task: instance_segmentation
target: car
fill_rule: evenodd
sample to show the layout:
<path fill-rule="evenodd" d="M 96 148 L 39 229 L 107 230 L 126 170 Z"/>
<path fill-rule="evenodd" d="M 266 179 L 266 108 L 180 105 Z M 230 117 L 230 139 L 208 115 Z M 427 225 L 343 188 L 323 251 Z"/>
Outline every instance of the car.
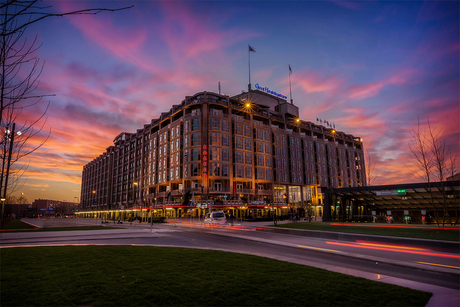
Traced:
<path fill-rule="evenodd" d="M 222 211 L 213 211 L 207 213 L 204 221 L 205 225 L 222 225 L 226 223 L 226 216 L 224 212 Z"/>

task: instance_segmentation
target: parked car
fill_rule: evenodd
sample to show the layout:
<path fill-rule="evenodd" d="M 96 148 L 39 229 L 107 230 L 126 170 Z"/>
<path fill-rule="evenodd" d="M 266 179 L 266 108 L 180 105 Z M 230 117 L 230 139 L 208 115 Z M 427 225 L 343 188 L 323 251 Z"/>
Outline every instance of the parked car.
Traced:
<path fill-rule="evenodd" d="M 208 212 L 205 217 L 204 223 L 207 225 L 211 224 L 212 225 L 222 225 L 226 223 L 226 216 L 224 212 L 222 211 L 211 211 L 213 212 Z"/>

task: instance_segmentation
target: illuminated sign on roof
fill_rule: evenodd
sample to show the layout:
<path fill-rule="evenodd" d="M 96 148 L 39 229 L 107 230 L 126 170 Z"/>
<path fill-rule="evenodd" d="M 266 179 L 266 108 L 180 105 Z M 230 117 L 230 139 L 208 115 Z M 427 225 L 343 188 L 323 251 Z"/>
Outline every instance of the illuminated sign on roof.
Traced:
<path fill-rule="evenodd" d="M 255 87 L 256 89 L 260 90 L 275 96 L 280 98 L 287 99 L 287 97 L 276 92 L 269 90 L 270 89 L 266 87 L 262 87 L 257 83 L 256 82 Z"/>

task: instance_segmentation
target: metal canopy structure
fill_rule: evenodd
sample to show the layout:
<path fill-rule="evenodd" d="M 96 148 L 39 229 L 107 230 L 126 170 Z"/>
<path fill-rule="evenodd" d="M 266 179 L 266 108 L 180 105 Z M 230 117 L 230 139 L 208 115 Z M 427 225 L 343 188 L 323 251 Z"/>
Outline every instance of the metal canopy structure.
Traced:
<path fill-rule="evenodd" d="M 391 210 L 396 213 L 402 213 L 407 210 L 416 211 L 420 215 L 421 210 L 443 212 L 445 203 L 449 216 L 458 216 L 460 205 L 460 181 L 457 180 L 453 181 L 426 183 L 416 183 L 392 185 L 371 186 L 348 188 L 337 188 L 327 189 L 325 192 L 324 215 L 323 220 L 331 221 L 331 215 L 334 211 L 334 207 L 341 207 L 345 213 L 347 208 L 342 208 L 349 205 L 347 218 L 355 216 L 357 212 L 362 215 L 371 214 L 371 210 L 377 212 L 378 215 L 387 210 Z M 365 211 L 354 210 L 359 206 L 365 206 Z M 342 220 L 345 220 L 342 215 Z"/>

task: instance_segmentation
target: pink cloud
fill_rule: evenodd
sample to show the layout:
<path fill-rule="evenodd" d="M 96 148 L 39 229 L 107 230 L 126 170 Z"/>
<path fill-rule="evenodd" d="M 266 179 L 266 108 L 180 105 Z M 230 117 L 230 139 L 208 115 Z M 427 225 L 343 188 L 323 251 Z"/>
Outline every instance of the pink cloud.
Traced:
<path fill-rule="evenodd" d="M 309 93 L 316 92 L 325 92 L 335 90 L 343 86 L 346 82 L 346 78 L 338 76 L 338 74 L 335 74 L 329 77 L 321 76 L 317 72 L 313 72 L 309 71 L 310 72 L 300 72 L 296 79 L 298 80 L 295 84 L 296 87 L 302 88 L 305 92 Z"/>

